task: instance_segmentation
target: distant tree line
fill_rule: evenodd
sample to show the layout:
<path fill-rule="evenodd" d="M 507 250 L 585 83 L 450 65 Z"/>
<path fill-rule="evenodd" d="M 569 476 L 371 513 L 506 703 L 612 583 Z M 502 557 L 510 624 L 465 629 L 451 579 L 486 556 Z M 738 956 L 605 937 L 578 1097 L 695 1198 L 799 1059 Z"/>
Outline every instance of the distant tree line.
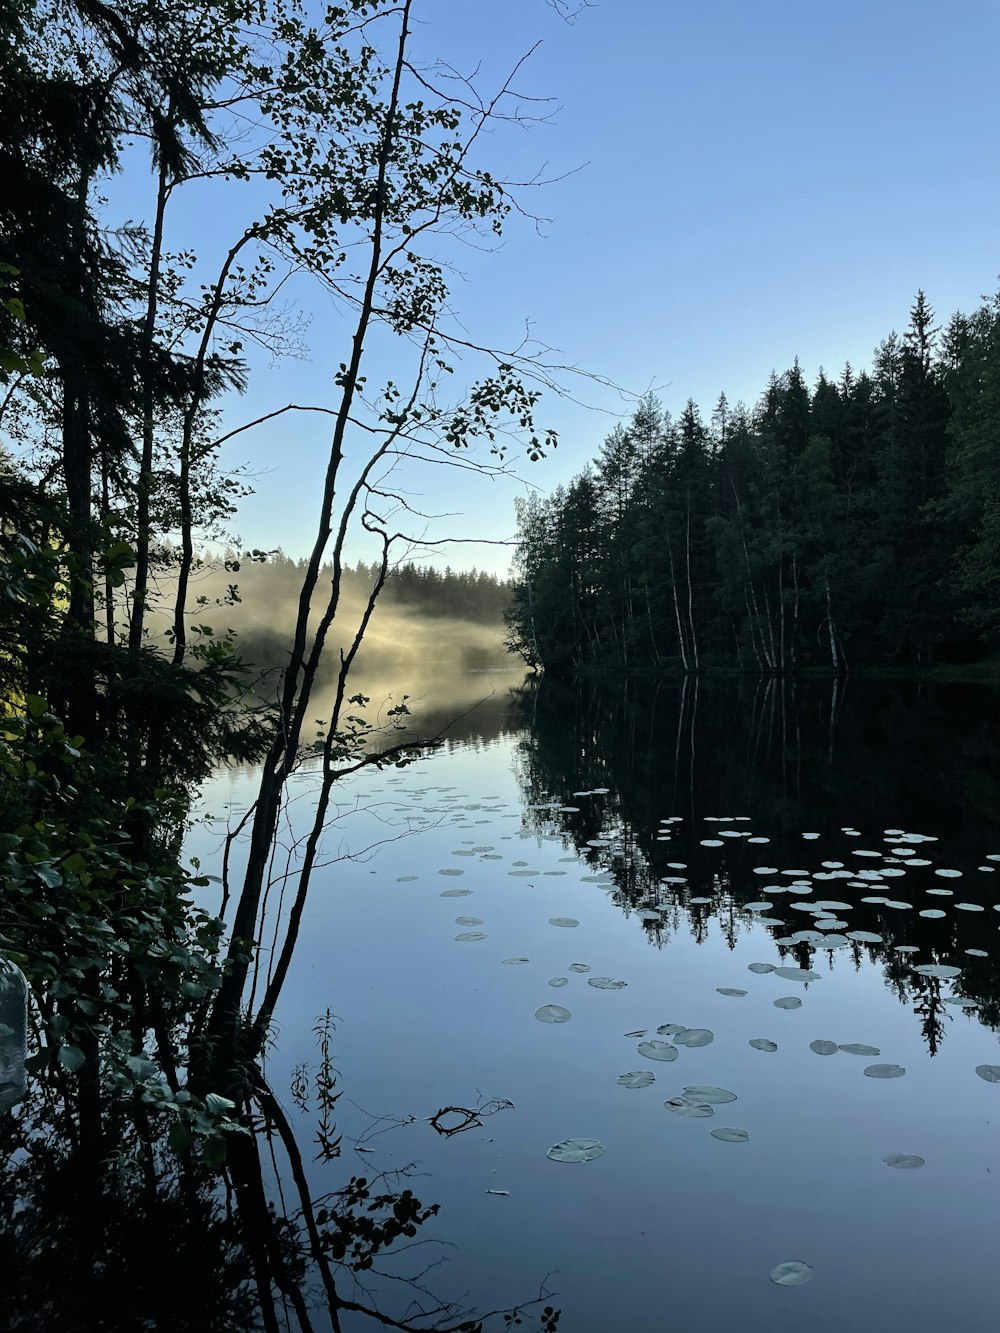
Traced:
<path fill-rule="evenodd" d="M 1000 635 L 1000 295 L 987 299 L 972 315 L 955 314 L 940 331 L 925 296 L 919 292 L 903 337 L 892 332 L 876 349 L 871 373 L 846 367 L 836 382 L 821 371 L 811 391 L 798 364 L 771 379 L 753 410 L 720 397 L 707 424 L 692 399 L 675 421 L 651 393 L 641 399 L 631 420 L 608 435 L 592 465 L 550 497 L 518 501 L 519 535 L 513 605 L 508 618 L 510 643 L 533 664 L 559 670 L 594 664 L 697 672 L 714 668 L 780 673 L 815 667 L 840 672 L 856 666 L 917 668 L 984 657 Z"/>
<path fill-rule="evenodd" d="M 427 617 L 447 617 L 487 626 L 502 626 L 512 593 L 510 583 L 480 570 L 438 569 L 409 562 L 396 565 L 388 571 L 379 599 L 380 609 L 408 610 Z M 296 560 L 279 549 L 269 553 L 266 558 L 242 563 L 236 551 L 225 551 L 222 567 L 238 576 L 238 597 L 257 607 L 294 606 L 306 564 L 305 559 Z M 366 600 L 381 574 L 380 566 L 359 561 L 354 566 L 345 566 L 341 573 L 342 595 Z M 321 569 L 318 581 L 325 582 L 333 578 L 333 568 L 329 564 Z M 209 556 L 200 563 L 210 573 L 213 563 Z"/>

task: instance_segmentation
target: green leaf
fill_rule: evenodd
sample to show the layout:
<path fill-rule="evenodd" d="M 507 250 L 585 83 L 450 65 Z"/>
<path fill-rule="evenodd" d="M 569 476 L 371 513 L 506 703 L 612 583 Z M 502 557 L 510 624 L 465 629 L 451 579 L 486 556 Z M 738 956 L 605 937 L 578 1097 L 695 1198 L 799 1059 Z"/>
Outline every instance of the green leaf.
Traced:
<path fill-rule="evenodd" d="M 206 1095 L 205 1102 L 206 1108 L 210 1114 L 218 1115 L 225 1111 L 233 1110 L 236 1106 L 235 1102 L 218 1094 L 210 1093 Z"/>
<path fill-rule="evenodd" d="M 127 1068 L 139 1079 L 146 1080 L 155 1077 L 159 1072 L 155 1063 L 141 1056 L 129 1056 L 126 1061 Z"/>
<path fill-rule="evenodd" d="M 187 1126 L 179 1123 L 172 1126 L 168 1136 L 168 1143 L 171 1150 L 178 1155 L 183 1155 L 189 1150 L 193 1140 L 193 1136 Z"/>
<path fill-rule="evenodd" d="M 62 1045 L 59 1049 L 59 1063 L 70 1072 L 76 1072 L 84 1065 L 86 1058 L 82 1050 L 74 1046 L 68 1045 Z"/>
<path fill-rule="evenodd" d="M 221 1133 L 207 1138 L 202 1151 L 202 1159 L 205 1165 L 211 1168 L 220 1168 L 224 1165 L 227 1155 L 227 1141 Z"/>

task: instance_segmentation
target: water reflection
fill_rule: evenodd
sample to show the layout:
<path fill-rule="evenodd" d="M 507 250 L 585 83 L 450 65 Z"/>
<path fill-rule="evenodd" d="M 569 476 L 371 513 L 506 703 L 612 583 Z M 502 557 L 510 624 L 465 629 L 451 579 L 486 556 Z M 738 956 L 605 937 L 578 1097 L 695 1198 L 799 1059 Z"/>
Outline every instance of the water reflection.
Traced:
<path fill-rule="evenodd" d="M 870 1272 L 864 1294 L 869 1323 L 848 1280 L 874 1244 L 893 1273 L 913 1266 L 914 1231 L 931 1236 L 939 1207 L 958 1220 L 967 1275 L 946 1284 L 971 1329 L 986 1303 L 974 1272 L 988 1243 L 988 1131 L 996 1042 L 1000 1008 L 997 968 L 997 696 L 991 689 L 776 682 L 523 683 L 507 698 L 480 675 L 438 680 L 413 718 L 414 735 L 436 734 L 457 710 L 466 714 L 436 759 L 398 774 L 368 773 L 344 798 L 361 827 L 337 865 L 345 824 L 330 830 L 331 860 L 307 913 L 275 1037 L 243 1101 L 248 1134 L 234 1137 L 223 1175 L 170 1139 L 173 1121 L 134 1096 L 104 1100 L 100 1153 L 94 1151 L 76 1084 L 56 1065 L 34 1071 L 23 1104 L 0 1116 L 0 1145 L 9 1163 L 0 1219 L 5 1328 L 346 1330 L 368 1325 L 358 1306 L 369 1282 L 385 1309 L 439 1311 L 413 1323 L 430 1327 L 446 1306 L 367 1266 L 386 1241 L 409 1245 L 411 1226 L 462 1244 L 449 1294 L 469 1290 L 479 1302 L 534 1290 L 540 1275 L 558 1268 L 567 1333 L 663 1328 L 662 1254 L 685 1275 L 668 1293 L 678 1327 L 727 1327 L 735 1304 L 756 1328 L 883 1329 L 902 1298 Z M 357 1112 L 344 1105 L 362 1091 L 362 1104 L 400 1111 L 405 1161 L 426 1163 L 419 1195 L 444 1204 L 441 1232 L 413 1196 L 382 1136 L 357 1139 Z M 816 1305 L 770 1307 L 767 1274 L 797 1254 L 816 1264 Z M 941 1327 L 919 1282 L 937 1280 L 930 1248 L 905 1302 L 908 1328 Z M 309 1030 L 326 1003 L 345 1014 L 343 1046 L 321 1025 L 317 1054 Z M 608 1148 L 592 1160 L 545 1156 L 555 1144 L 584 1139 Z M 243 771 L 216 785 L 246 808 L 253 776 Z M 920 1197 L 889 1192 L 909 1174 L 934 1186 Z M 341 1104 L 333 1052 L 347 1062 L 349 1095 Z M 353 1131 L 360 1152 L 352 1171 L 338 1155 Z M 395 686 L 387 680 L 361 687 L 375 699 Z M 295 788 L 308 808 L 311 777 Z M 469 1133 L 451 1130 L 472 1111 Z"/>
<path fill-rule="evenodd" d="M 878 963 L 888 988 L 915 1013 L 929 1052 L 936 1053 L 951 1024 L 973 1016 L 988 1027 L 1000 1028 L 1000 980 L 996 944 L 1000 890 L 990 857 L 1000 845 L 1000 697 L 994 688 L 903 683 L 791 681 L 581 683 L 571 689 L 549 680 L 526 683 L 515 695 L 522 726 L 517 765 L 529 827 L 538 837 L 556 836 L 585 860 L 613 899 L 657 948 L 682 931 L 701 941 L 717 921 L 730 948 L 764 924 L 785 963 L 826 972 Z M 961 966 L 961 976 L 951 981 L 915 973 L 913 964 L 930 960 Z"/>

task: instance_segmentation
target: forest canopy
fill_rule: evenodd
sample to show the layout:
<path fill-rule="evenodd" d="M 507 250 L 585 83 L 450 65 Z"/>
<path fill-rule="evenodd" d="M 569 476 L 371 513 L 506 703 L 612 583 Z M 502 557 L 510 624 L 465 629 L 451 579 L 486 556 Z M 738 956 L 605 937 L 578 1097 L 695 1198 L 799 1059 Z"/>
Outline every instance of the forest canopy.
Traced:
<path fill-rule="evenodd" d="M 594 664 L 683 670 L 732 669 L 778 673 L 802 669 L 913 668 L 983 659 L 996 645 L 1000 622 L 1000 295 L 986 300 L 972 315 L 956 314 L 940 330 L 923 291 L 917 293 L 903 337 L 891 332 L 876 349 L 870 373 L 847 366 L 836 380 L 821 371 L 810 388 L 799 364 L 771 378 L 752 410 L 721 395 L 708 421 L 690 398 L 677 420 L 650 393 L 640 401 L 630 421 L 612 430 L 590 467 L 549 497 L 518 501 L 519 539 L 510 641 L 531 663 L 559 670 Z"/>

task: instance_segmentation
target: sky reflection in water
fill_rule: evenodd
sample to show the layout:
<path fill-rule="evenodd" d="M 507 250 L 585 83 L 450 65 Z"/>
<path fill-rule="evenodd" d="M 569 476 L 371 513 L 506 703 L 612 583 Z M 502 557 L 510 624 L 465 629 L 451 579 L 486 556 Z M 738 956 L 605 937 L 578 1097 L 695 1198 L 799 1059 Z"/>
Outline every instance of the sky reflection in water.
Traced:
<path fill-rule="evenodd" d="M 330 855 L 386 839 L 370 857 L 333 864 L 316 885 L 270 1068 L 272 1082 L 313 1053 L 308 1033 L 327 1005 L 338 1014 L 338 1059 L 347 1096 L 368 1112 L 416 1119 L 376 1140 L 378 1166 L 421 1162 L 420 1196 L 443 1203 L 436 1235 L 461 1242 L 435 1286 L 487 1305 L 530 1294 L 550 1271 L 567 1330 L 729 1328 L 838 1330 L 991 1328 L 1000 1087 L 976 1075 L 976 1066 L 997 1064 L 1000 872 L 998 820 L 970 807 L 996 771 L 993 692 L 869 687 L 835 699 L 827 682 L 787 695 L 722 686 L 691 691 L 561 691 L 547 683 L 514 696 L 506 717 L 494 707 L 495 730 L 401 772 L 369 776 L 352 787 L 349 804 L 361 807 L 329 835 Z M 814 927 L 815 915 L 790 907 L 813 899 L 851 905 L 827 910 L 839 939 L 850 929 L 883 936 L 883 943 L 853 941 L 832 951 L 774 941 Z M 449 1139 L 435 1135 L 425 1119 L 444 1105 L 474 1105 L 478 1096 L 510 1098 L 516 1107 Z M 732 1089 L 737 1099 L 695 1119 L 663 1108 L 692 1085 Z M 572 1137 L 598 1139 L 605 1153 L 582 1163 L 546 1160 L 550 1147 Z M 808 1286 L 788 1290 L 767 1280 L 773 1267 L 801 1259 L 815 1271 Z M 712 1041 L 692 1048 L 655 1030 L 666 1023 L 710 1030 Z M 556 976 L 568 1022 L 536 1022 Z M 749 970 L 752 963 L 815 970 L 819 980 L 803 982 Z M 642 1038 L 678 1044 L 676 1060 L 648 1059 L 638 1050 Z M 812 879 L 826 861 L 869 872 L 864 879 Z M 822 1041 L 877 1047 L 878 1057 L 810 1049 Z M 934 962 L 963 968 L 956 979 L 918 976 L 912 968 Z M 644 1087 L 620 1086 L 620 1075 L 646 1069 L 655 1079 Z M 890 1154 L 920 1155 L 922 1169 L 890 1169 Z M 900 1078 L 864 1077 L 878 1063 L 903 1066 Z M 342 1128 L 360 1133 L 364 1116 L 345 1106 Z M 713 1129 L 745 1129 L 749 1141 L 719 1141 Z M 237 807 L 247 799 L 243 779 L 226 779 Z M 872 895 L 913 904 L 906 909 L 861 902 Z M 940 839 L 906 843 L 886 828 Z M 621 990 L 593 986 L 600 976 L 628 982 Z M 802 1007 L 777 1009 L 773 1001 L 794 994 Z M 773 1054 L 749 1046 L 758 1037 L 778 1044 Z M 942 1003 L 946 997 L 971 999 L 975 1009 Z M 932 904 L 944 917 L 919 917 Z"/>

